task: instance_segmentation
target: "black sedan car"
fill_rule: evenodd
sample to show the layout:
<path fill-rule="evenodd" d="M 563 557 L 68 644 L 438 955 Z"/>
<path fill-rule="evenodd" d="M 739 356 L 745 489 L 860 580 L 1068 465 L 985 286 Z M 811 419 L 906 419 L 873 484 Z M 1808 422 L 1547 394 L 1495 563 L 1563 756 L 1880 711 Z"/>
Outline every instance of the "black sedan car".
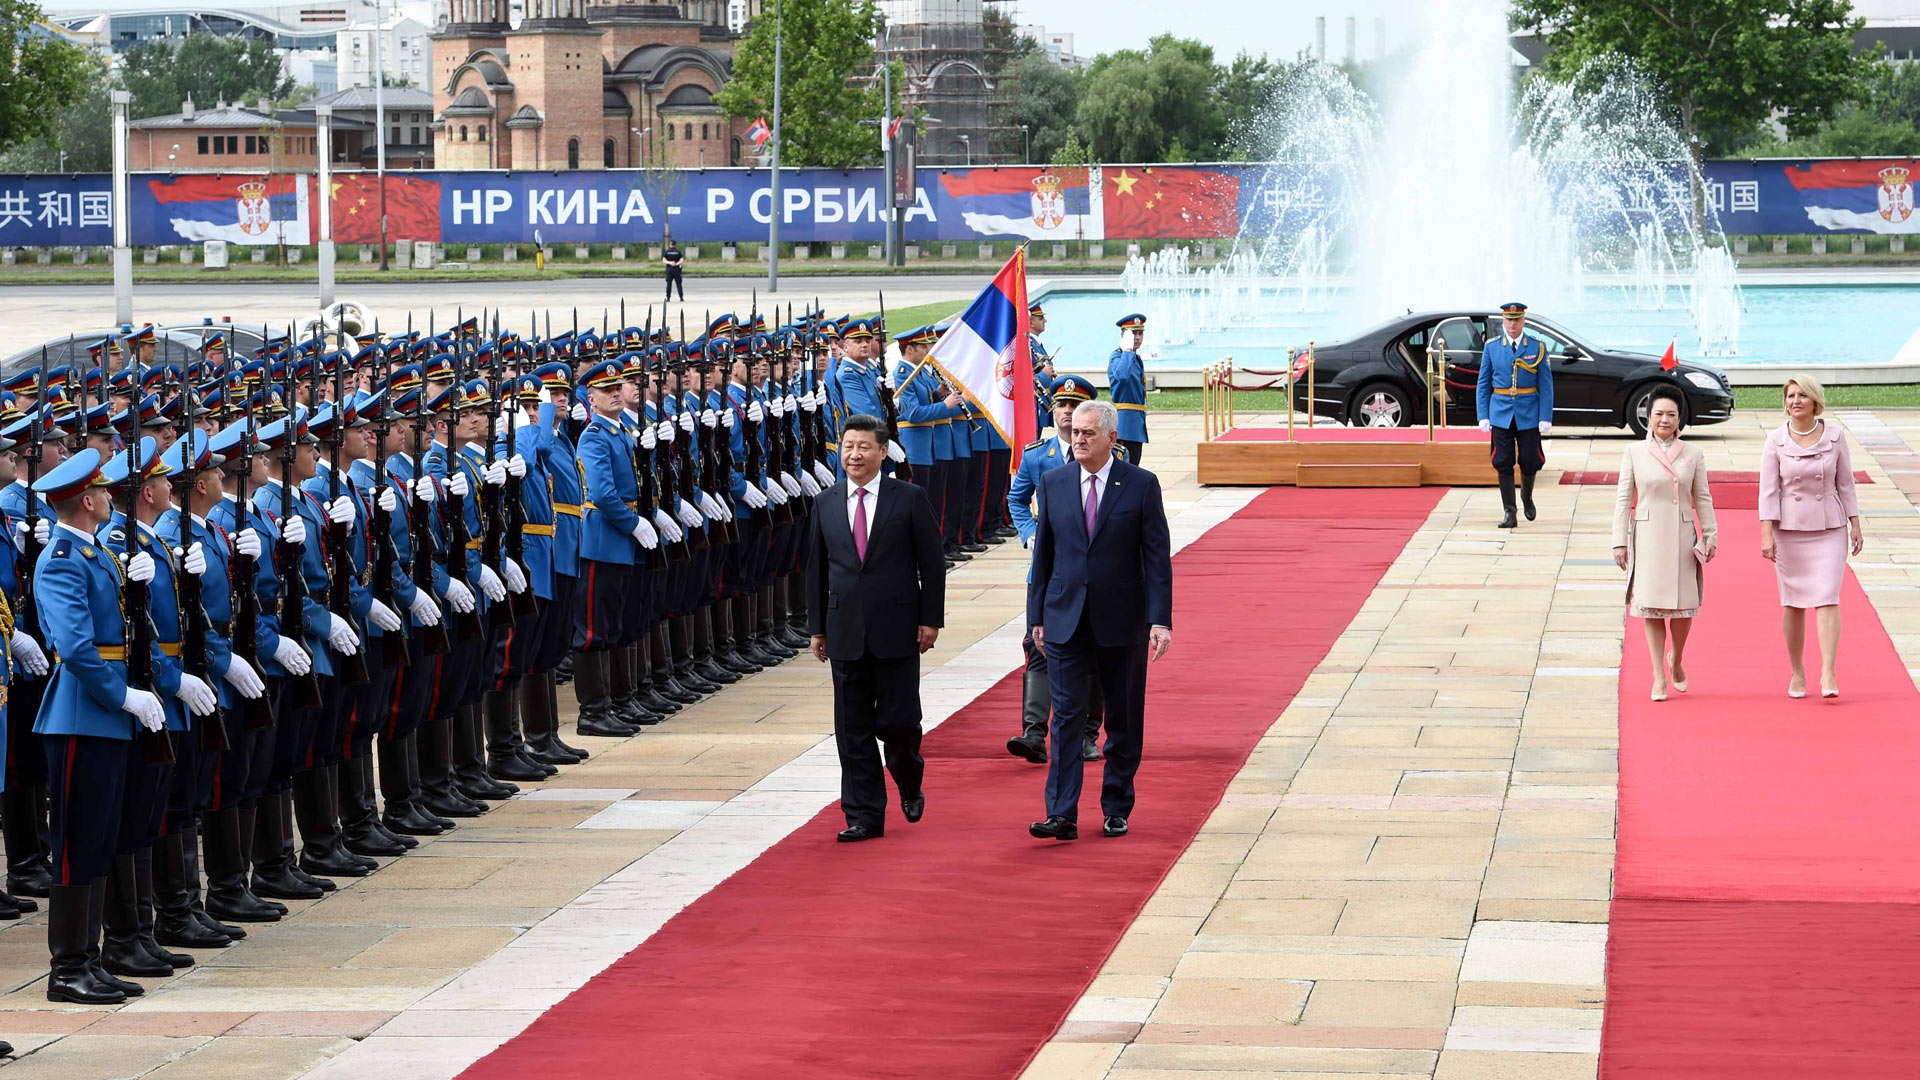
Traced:
<path fill-rule="evenodd" d="M 1401 427 L 1427 422 L 1424 388 L 1429 343 L 1437 339 L 1444 343 L 1447 424 L 1468 427 L 1476 423 L 1476 391 L 1482 348 L 1489 335 L 1502 332 L 1494 315 L 1440 312 L 1400 316 L 1345 342 L 1316 345 L 1313 413 L 1353 426 Z M 1623 426 L 1643 437 L 1650 392 L 1662 383 L 1680 387 L 1686 399 L 1684 423 L 1698 425 L 1724 422 L 1733 415 L 1734 398 L 1724 374 L 1712 367 L 1681 362 L 1673 371 L 1662 370 L 1658 357 L 1596 348 L 1546 320 L 1528 317 L 1526 332 L 1543 342 L 1554 375 L 1554 424 L 1573 426 Z M 1305 409 L 1307 396 L 1304 355 L 1295 362 L 1295 407 Z"/>

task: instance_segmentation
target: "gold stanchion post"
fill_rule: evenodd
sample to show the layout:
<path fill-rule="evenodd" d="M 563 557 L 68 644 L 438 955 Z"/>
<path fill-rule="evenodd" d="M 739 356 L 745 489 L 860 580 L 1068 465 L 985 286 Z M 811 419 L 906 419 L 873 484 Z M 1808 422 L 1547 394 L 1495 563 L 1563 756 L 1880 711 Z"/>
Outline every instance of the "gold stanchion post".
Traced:
<path fill-rule="evenodd" d="M 1436 377 L 1438 366 L 1437 357 L 1443 355 L 1439 344 L 1443 339 L 1436 338 L 1429 346 L 1426 353 L 1425 381 L 1426 391 L 1426 414 L 1429 443 L 1434 441 L 1435 420 L 1434 415 L 1438 409 L 1439 393 Z"/>
<path fill-rule="evenodd" d="M 1286 405 L 1288 442 L 1294 441 L 1294 415 L 1295 411 L 1294 392 L 1294 366 L 1296 354 L 1292 347 L 1288 347 L 1286 354 Z"/>
<path fill-rule="evenodd" d="M 1308 385 L 1306 415 L 1306 423 L 1309 428 L 1317 425 L 1316 402 L 1316 354 L 1314 341 L 1310 340 L 1307 352 L 1307 373 Z"/>
<path fill-rule="evenodd" d="M 1233 359 L 1230 355 L 1224 362 L 1224 384 L 1226 413 L 1224 431 L 1230 431 L 1235 425 L 1235 397 L 1236 391 L 1233 384 Z"/>

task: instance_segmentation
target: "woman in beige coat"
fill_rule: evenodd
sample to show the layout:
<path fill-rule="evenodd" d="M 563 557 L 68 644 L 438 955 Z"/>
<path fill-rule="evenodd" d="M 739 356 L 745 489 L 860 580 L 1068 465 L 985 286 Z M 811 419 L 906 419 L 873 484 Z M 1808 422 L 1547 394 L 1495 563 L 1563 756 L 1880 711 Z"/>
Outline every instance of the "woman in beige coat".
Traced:
<path fill-rule="evenodd" d="M 1664 385 L 1654 390 L 1650 403 L 1648 439 L 1625 448 L 1620 465 L 1612 537 L 1615 563 L 1628 572 L 1628 614 L 1642 619 L 1654 677 L 1650 694 L 1653 701 L 1665 701 L 1669 686 L 1683 694 L 1688 688 L 1683 656 L 1692 621 L 1702 604 L 1704 564 L 1714 556 L 1717 533 L 1703 452 L 1680 441 L 1680 390 Z"/>

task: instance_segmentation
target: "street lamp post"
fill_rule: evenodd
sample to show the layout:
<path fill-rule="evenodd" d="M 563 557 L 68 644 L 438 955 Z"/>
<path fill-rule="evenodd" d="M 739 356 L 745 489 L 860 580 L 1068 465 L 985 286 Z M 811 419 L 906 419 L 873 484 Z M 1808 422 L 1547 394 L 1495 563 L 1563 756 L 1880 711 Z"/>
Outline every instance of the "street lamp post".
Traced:
<path fill-rule="evenodd" d="M 384 114 L 384 72 L 382 46 L 383 35 L 381 0 L 374 0 L 375 12 L 372 55 L 375 107 L 376 177 L 378 196 L 380 255 L 379 266 L 382 271 L 389 269 L 389 250 L 385 179 L 386 163 L 386 134 Z M 490 145 L 489 156 L 493 152 Z"/>
<path fill-rule="evenodd" d="M 640 163 L 643 166 L 647 159 L 647 146 L 646 137 L 650 131 L 650 127 L 642 128 L 635 128 L 630 126 L 630 132 L 639 139 Z M 629 152 L 630 164 L 633 164 L 632 159 L 633 144 L 630 142 Z"/>
<path fill-rule="evenodd" d="M 1024 147 L 1023 156 L 1025 164 L 1031 165 L 1031 151 L 1030 126 L 1023 123 L 1020 127 L 1023 133 L 1023 143 Z"/>
<path fill-rule="evenodd" d="M 772 137 L 773 148 L 770 211 L 769 275 L 768 282 L 770 294 L 778 291 L 779 228 L 782 214 L 780 180 L 782 72 L 783 52 L 783 3 L 776 0 L 776 37 Z"/>
<path fill-rule="evenodd" d="M 110 96 L 112 135 L 112 165 L 111 214 L 113 249 L 113 274 L 115 301 L 115 323 L 129 324 L 132 319 L 132 271 L 128 206 L 129 191 L 128 154 L 130 91 L 112 89 Z"/>
<path fill-rule="evenodd" d="M 971 165 L 971 143 L 970 136 L 963 134 L 958 137 L 963 143 L 965 150 L 965 163 L 969 168 Z"/>
<path fill-rule="evenodd" d="M 318 150 L 318 186 L 319 192 L 317 254 L 319 303 L 323 310 L 334 303 L 335 282 L 335 253 L 332 234 L 331 205 L 331 138 L 332 106 L 323 104 L 315 106 Z"/>

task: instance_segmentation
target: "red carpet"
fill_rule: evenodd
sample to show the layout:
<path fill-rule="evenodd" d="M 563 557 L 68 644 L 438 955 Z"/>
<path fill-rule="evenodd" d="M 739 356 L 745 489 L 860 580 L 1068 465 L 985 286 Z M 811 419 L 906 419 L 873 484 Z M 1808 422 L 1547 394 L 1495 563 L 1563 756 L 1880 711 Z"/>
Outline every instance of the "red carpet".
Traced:
<path fill-rule="evenodd" d="M 1293 442 L 1423 443 L 1429 441 L 1426 428 L 1378 428 L 1308 427 L 1301 425 L 1294 428 Z M 1227 441 L 1288 441 L 1288 432 L 1284 426 L 1270 428 L 1231 428 L 1218 438 Z M 1433 432 L 1433 442 L 1485 442 L 1489 437 L 1474 428 L 1449 428 Z"/>
<path fill-rule="evenodd" d="M 1010 675 L 928 735 L 927 818 L 910 827 L 892 810 L 885 839 L 850 847 L 834 842 L 843 823 L 837 803 L 672 920 L 658 933 L 463 1075 L 476 1080 L 647 1078 L 1013 1078 L 1053 1033 L 1157 886 L 1218 803 L 1226 786 L 1439 499 L 1439 489 L 1364 491 L 1275 488 L 1176 556 L 1175 652 L 1151 669 L 1147 747 L 1132 835 L 1113 841 L 1098 836 L 1097 766 L 1082 805 L 1083 839 L 1065 845 L 1028 838 L 1025 824 L 1042 816 L 1043 770 L 1007 756 L 1003 742 L 1017 730 L 1019 678 Z M 1286 566 L 1312 567 L 1278 590 L 1273 571 Z"/>
<path fill-rule="evenodd" d="M 1920 837 L 1920 730 L 1913 722 L 1920 695 L 1858 583 L 1850 574 L 1843 593 L 1839 700 L 1819 700 L 1817 645 L 1810 625 L 1807 659 L 1814 697 L 1786 698 L 1787 667 L 1772 567 L 1758 555 L 1758 527 L 1747 485 L 1730 485 L 1721 518 L 1720 555 L 1708 570 L 1705 604 L 1689 646 L 1690 692 L 1659 704 L 1649 702 L 1650 669 L 1637 619 L 1628 622 L 1620 685 L 1620 802 L 1615 900 L 1612 907 L 1601 1072 L 1603 1077 L 1911 1077 L 1920 1048 L 1920 861 L 1912 858 Z"/>

